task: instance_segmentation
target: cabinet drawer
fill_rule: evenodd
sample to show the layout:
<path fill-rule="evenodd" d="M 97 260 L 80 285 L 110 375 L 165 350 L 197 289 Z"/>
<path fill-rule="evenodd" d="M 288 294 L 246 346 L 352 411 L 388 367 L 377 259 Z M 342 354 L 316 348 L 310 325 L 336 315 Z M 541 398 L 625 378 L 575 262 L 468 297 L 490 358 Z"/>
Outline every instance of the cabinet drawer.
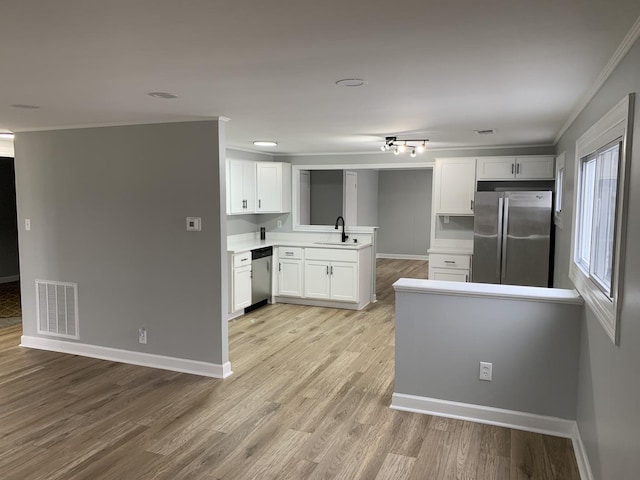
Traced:
<path fill-rule="evenodd" d="M 469 282 L 469 274 L 468 270 L 464 270 L 443 268 L 434 268 L 430 268 L 429 277 L 430 280 L 446 281 L 463 282 Z"/>
<path fill-rule="evenodd" d="M 470 256 L 461 254 L 429 254 L 429 265 L 432 267 L 437 268 L 470 269 Z"/>
<path fill-rule="evenodd" d="M 279 258 L 286 259 L 284 258 L 295 259 L 302 259 L 302 253 L 303 249 L 299 247 L 280 247 L 278 252 Z"/>
<path fill-rule="evenodd" d="M 251 264 L 251 254 L 250 250 L 245 252 L 235 253 L 233 257 L 233 267 L 235 268 Z"/>
<path fill-rule="evenodd" d="M 332 249 L 318 248 L 305 248 L 305 260 L 343 261 L 346 262 L 358 262 L 358 252 L 354 250 Z"/>

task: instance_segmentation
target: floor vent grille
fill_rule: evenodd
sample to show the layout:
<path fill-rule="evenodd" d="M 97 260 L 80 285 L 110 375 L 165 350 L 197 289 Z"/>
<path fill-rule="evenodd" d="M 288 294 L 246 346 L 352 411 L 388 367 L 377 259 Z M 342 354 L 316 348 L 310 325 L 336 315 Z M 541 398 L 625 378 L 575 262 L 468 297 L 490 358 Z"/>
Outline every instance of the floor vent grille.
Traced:
<path fill-rule="evenodd" d="M 36 280 L 38 333 L 69 338 L 78 339 L 78 317 L 77 284 L 71 283 Z"/>

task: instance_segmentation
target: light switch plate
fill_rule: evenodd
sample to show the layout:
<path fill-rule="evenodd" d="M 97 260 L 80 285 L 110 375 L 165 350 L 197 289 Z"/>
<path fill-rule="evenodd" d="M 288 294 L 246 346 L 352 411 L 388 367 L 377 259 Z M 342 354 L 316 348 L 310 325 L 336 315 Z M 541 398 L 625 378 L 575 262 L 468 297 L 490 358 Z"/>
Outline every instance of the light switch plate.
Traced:
<path fill-rule="evenodd" d="M 25 219 L 25 229 L 26 231 L 30 231 L 31 229 L 31 220 L 29 219 Z"/>
<path fill-rule="evenodd" d="M 189 231 L 201 231 L 201 217 L 187 217 L 186 220 L 186 230 Z"/>

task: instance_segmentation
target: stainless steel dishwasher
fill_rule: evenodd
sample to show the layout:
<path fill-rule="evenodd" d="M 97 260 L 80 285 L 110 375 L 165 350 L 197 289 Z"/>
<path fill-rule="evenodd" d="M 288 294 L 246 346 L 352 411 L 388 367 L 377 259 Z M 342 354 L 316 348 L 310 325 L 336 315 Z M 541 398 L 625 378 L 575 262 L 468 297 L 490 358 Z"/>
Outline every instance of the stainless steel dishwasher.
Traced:
<path fill-rule="evenodd" d="M 266 304 L 271 295 L 272 278 L 271 274 L 273 250 L 272 247 L 263 247 L 251 251 L 252 259 L 252 281 L 251 304 L 246 310 L 252 310 Z"/>

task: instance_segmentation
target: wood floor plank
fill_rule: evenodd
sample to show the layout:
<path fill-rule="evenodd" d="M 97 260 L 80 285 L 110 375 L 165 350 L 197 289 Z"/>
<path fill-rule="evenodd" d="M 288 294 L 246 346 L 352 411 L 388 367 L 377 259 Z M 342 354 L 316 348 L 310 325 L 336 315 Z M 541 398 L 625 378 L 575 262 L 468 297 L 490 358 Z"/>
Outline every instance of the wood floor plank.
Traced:
<path fill-rule="evenodd" d="M 375 478 L 375 480 L 404 480 L 409 478 L 414 464 L 416 460 L 415 458 L 389 453 L 386 457 L 378 473 Z"/>
<path fill-rule="evenodd" d="M 357 311 L 280 304 L 266 306 L 229 323 L 230 356 L 235 375 L 221 380 L 19 347 L 21 327 L 0 329 L 0 476 L 4 480 L 152 479 L 157 480 L 341 479 L 500 480 L 579 480 L 570 440 L 450 419 L 393 410 L 389 408 L 394 385 L 394 292 L 390 285 L 400 277 L 427 278 L 428 261 L 380 259 L 377 266 L 377 302 Z"/>

